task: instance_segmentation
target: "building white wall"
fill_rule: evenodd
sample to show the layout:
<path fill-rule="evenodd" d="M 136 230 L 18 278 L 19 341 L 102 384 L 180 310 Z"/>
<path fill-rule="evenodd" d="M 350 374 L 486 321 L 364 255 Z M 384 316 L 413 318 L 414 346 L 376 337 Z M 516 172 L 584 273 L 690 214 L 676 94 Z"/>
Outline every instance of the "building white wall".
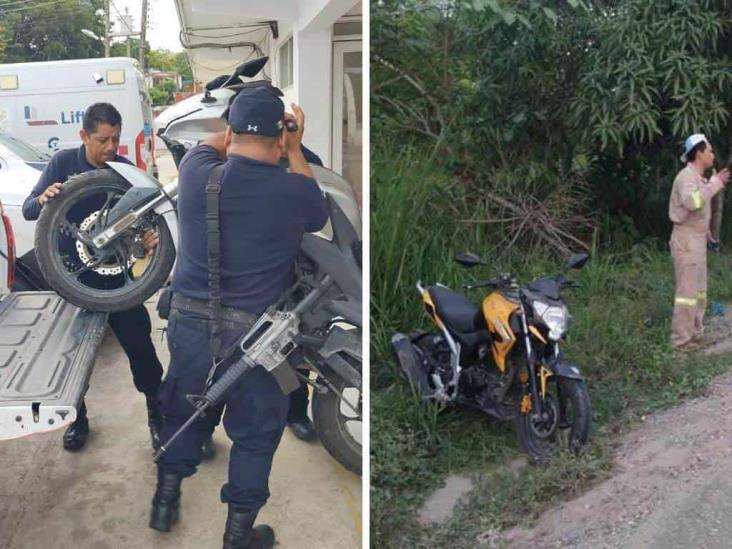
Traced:
<path fill-rule="evenodd" d="M 315 32 L 325 30 L 331 28 L 334 23 L 358 3 L 356 0 L 300 0 L 299 5 L 299 14 L 298 19 L 301 29 Z"/>
<path fill-rule="evenodd" d="M 332 27 L 317 31 L 303 30 L 300 26 L 304 22 L 298 21 L 278 21 L 279 38 L 270 43 L 271 67 L 274 82 L 277 86 L 282 78 L 279 72 L 279 47 L 293 36 L 293 84 L 282 90 L 285 95 L 283 99 L 288 110 L 292 102 L 296 103 L 304 110 L 306 117 L 306 130 L 304 138 L 305 145 L 316 153 L 328 168 L 331 164 L 331 125 L 332 109 L 331 100 L 332 58 Z M 326 4 L 326 0 L 317 0 Z"/>
<path fill-rule="evenodd" d="M 281 79 L 279 72 L 279 48 L 288 38 L 293 37 L 293 84 L 283 89 L 285 106 L 290 110 L 290 103 L 295 102 L 303 108 L 306 116 L 305 144 L 320 156 L 326 166 L 331 167 L 332 143 L 332 72 L 333 54 L 332 29 L 335 22 L 360 2 L 356 0 L 270 0 L 266 2 L 259 0 L 175 0 L 191 27 L 214 27 L 237 23 L 253 23 L 274 20 L 278 23 L 278 40 L 270 37 L 263 51 L 271 57 L 266 71 L 272 76 L 275 85 L 280 87 Z M 223 68 L 237 63 L 238 50 L 194 50 L 191 56 L 202 58 L 200 65 L 212 64 L 226 72 Z M 224 58 L 223 52 L 230 52 L 231 59 Z M 222 42 L 227 31 L 221 29 Z M 209 34 L 218 34 L 209 30 Z"/>

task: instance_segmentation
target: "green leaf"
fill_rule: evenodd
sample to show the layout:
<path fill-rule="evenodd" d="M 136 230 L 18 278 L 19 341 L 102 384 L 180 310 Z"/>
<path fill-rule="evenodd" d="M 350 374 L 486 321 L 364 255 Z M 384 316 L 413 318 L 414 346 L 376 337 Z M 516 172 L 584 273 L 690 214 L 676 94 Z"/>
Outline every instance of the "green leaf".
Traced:
<path fill-rule="evenodd" d="M 577 0 L 568 0 L 568 2 L 571 7 L 576 9 L 579 5 L 579 1 Z"/>
<path fill-rule="evenodd" d="M 523 25 L 531 31 L 532 27 L 531 23 L 524 15 L 518 14 L 517 15 L 518 20 L 519 20 Z"/>
<path fill-rule="evenodd" d="M 542 8 L 545 14 L 552 22 L 557 23 L 558 19 L 556 12 L 550 8 L 546 7 Z"/>
<path fill-rule="evenodd" d="M 507 25 L 511 26 L 515 23 L 517 16 L 518 15 L 514 12 L 510 11 L 507 11 L 502 14 L 503 18 Z"/>
<path fill-rule="evenodd" d="M 502 10 L 497 1 L 498 0 L 475 0 L 473 1 L 478 1 L 486 6 L 488 6 L 494 13 L 498 14 L 502 14 Z"/>

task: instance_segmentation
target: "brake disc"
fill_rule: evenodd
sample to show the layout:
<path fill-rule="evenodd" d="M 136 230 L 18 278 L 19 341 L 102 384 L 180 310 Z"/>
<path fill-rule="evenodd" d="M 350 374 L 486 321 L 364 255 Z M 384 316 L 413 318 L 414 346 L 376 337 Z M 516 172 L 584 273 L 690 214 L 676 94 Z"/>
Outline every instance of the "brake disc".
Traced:
<path fill-rule="evenodd" d="M 103 276 L 111 276 L 118 275 L 123 273 L 123 269 L 118 260 L 101 263 L 103 264 L 91 270 Z M 75 243 L 77 252 L 81 261 L 86 265 L 92 262 L 93 260 L 86 245 L 78 240 Z M 83 220 L 79 227 L 81 231 L 87 232 L 90 227 L 95 223 L 100 211 L 97 211 L 92 213 Z M 127 269 L 131 267 L 135 259 L 131 256 L 128 260 Z"/>
<path fill-rule="evenodd" d="M 542 420 L 531 418 L 530 421 L 531 430 L 537 438 L 546 439 L 553 435 L 557 428 L 559 421 L 559 410 L 557 400 L 551 395 L 546 395 L 544 402 L 545 413 L 548 415 L 548 419 Z"/>

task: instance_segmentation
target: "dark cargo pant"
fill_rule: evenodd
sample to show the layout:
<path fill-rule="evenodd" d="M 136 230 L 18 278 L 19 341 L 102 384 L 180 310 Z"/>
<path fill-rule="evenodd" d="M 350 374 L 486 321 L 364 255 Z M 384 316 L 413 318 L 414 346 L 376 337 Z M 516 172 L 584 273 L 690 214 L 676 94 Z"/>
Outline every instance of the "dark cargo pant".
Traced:
<path fill-rule="evenodd" d="M 223 408 L 223 421 L 226 432 L 233 443 L 230 456 L 228 482 L 221 489 L 221 501 L 229 504 L 240 512 L 256 511 L 265 504 L 269 496 L 268 481 L 274 454 L 278 446 L 286 423 L 289 401 L 272 375 L 261 367 L 256 367 L 243 376 L 226 394 L 223 402 L 189 427 L 171 446 L 158 463 L 163 471 L 177 473 L 185 477 L 193 475 L 201 460 L 201 446 L 206 437 L 211 436 Z M 205 319 L 194 314 L 173 309 L 170 314 L 167 336 L 171 357 L 169 369 L 159 391 L 159 399 L 165 422 L 162 439 L 166 441 L 193 413 L 194 409 L 185 396 L 191 394 L 200 395 L 204 390 L 207 377 L 212 364 L 209 347 L 208 326 Z M 230 322 L 222 322 L 222 343 L 224 347 L 230 346 L 246 327 Z M 217 372 L 216 379 L 222 374 L 223 370 Z"/>

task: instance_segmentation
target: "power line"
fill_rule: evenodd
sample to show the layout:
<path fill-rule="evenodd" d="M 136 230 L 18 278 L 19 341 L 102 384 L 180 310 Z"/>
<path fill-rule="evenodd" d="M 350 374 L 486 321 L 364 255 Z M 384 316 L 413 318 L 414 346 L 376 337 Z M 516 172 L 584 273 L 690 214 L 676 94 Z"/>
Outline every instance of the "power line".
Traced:
<path fill-rule="evenodd" d="M 51 7 L 54 18 L 59 18 L 71 16 L 83 16 L 84 14 L 88 14 L 88 11 L 78 8 L 61 6 L 61 8 L 57 7 Z M 23 16 L 30 18 L 46 17 L 47 12 L 42 8 L 37 11 L 27 11 L 17 14 Z M 4 12 L 0 7 L 0 13 L 3 17 L 8 12 Z"/>
<path fill-rule="evenodd" d="M 0 8 L 4 8 L 10 6 L 15 6 L 20 5 L 31 6 L 40 0 L 11 0 L 9 1 L 0 1 Z"/>
<path fill-rule="evenodd" d="M 127 33 L 131 34 L 135 33 L 131 27 L 127 22 L 127 17 L 132 17 L 131 13 L 127 12 L 123 15 L 117 7 L 113 1 L 110 1 L 111 5 L 117 14 L 118 16 L 118 21 L 127 28 Z"/>
<path fill-rule="evenodd" d="M 89 14 L 88 10 L 82 7 L 76 6 L 71 6 L 61 5 L 53 8 L 53 15 L 55 19 L 62 15 L 69 14 Z M 3 7 L 0 7 L 0 14 L 4 15 L 11 12 L 7 11 L 3 11 Z M 36 14 L 31 12 L 27 14 L 31 16 L 36 16 Z"/>
<path fill-rule="evenodd" d="M 23 4 L 28 5 L 33 3 L 32 0 L 12 0 L 14 1 L 6 2 L 0 2 L 0 8 L 2 8 L 13 5 Z"/>
<path fill-rule="evenodd" d="M 200 34 L 196 32 L 192 31 L 182 31 L 186 37 L 203 38 L 209 39 L 228 38 L 238 36 L 243 36 L 254 33 L 260 32 L 264 30 L 269 28 L 262 26 L 248 31 L 233 33 L 234 34 L 218 35 L 208 35 Z"/>
<path fill-rule="evenodd" d="M 48 7 L 50 6 L 68 2 L 68 0 L 52 0 L 52 1 L 40 4 L 30 5 L 24 7 L 16 8 L 9 10 L 3 10 L 2 13 L 4 14 L 15 13 L 39 8 Z"/>

